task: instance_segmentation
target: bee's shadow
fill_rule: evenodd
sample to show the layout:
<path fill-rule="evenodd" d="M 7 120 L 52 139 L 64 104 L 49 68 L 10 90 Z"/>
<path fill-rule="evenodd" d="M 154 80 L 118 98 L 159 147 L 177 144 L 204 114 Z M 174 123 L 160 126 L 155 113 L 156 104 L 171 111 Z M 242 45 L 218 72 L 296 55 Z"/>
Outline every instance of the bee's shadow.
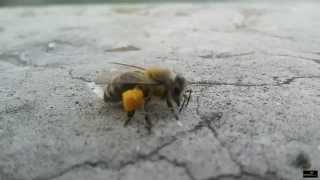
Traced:
<path fill-rule="evenodd" d="M 112 117 L 112 119 L 117 119 L 120 115 L 124 113 L 122 109 L 122 105 L 119 103 L 111 103 L 101 102 L 103 103 L 99 104 L 98 109 L 98 113 L 105 117 Z"/>
<path fill-rule="evenodd" d="M 150 104 L 148 104 L 147 111 L 149 117 L 152 123 L 155 125 L 159 123 L 165 123 L 174 119 L 175 121 L 175 119 L 174 115 L 166 104 L 166 103 L 162 101 L 158 101 L 156 102 L 150 102 Z"/>
<path fill-rule="evenodd" d="M 174 116 L 173 114 L 167 106 L 165 102 L 161 101 L 151 101 L 146 108 L 146 112 L 142 109 L 137 110 L 134 116 L 128 125 L 128 126 L 140 129 L 141 126 L 145 126 L 145 114 L 147 113 L 149 118 L 153 126 L 159 124 L 157 123 L 165 124 L 166 122 L 174 120 Z M 124 123 L 127 118 L 127 114 L 123 110 L 122 104 L 120 103 L 109 103 L 101 102 L 103 103 L 99 104 L 98 111 L 99 114 L 104 117 L 111 117 L 110 119 L 113 121 L 119 122 L 119 120 Z"/>

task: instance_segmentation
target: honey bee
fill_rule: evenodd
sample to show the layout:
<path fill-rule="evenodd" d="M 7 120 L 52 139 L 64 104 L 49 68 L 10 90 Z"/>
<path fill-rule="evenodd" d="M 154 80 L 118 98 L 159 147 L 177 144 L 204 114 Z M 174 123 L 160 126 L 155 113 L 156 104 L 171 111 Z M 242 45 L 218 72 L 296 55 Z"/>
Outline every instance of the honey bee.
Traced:
<path fill-rule="evenodd" d="M 181 112 L 183 108 L 188 106 L 192 91 L 191 90 L 186 90 L 187 82 L 185 78 L 182 75 L 174 73 L 168 69 L 155 67 L 153 68 L 147 68 L 126 64 L 113 62 L 113 64 L 134 68 L 134 70 L 127 71 L 119 74 L 112 78 L 110 82 L 104 87 L 104 91 L 103 98 L 105 102 L 121 102 L 124 110 L 127 114 L 127 118 L 124 123 L 124 126 L 127 126 L 137 110 L 142 109 L 145 113 L 145 120 L 146 128 L 150 131 L 152 126 L 147 109 L 148 104 L 151 99 L 158 99 L 165 100 L 169 108 L 177 120 L 179 119 L 177 111 Z M 183 102 L 181 105 L 181 100 L 183 97 Z"/>

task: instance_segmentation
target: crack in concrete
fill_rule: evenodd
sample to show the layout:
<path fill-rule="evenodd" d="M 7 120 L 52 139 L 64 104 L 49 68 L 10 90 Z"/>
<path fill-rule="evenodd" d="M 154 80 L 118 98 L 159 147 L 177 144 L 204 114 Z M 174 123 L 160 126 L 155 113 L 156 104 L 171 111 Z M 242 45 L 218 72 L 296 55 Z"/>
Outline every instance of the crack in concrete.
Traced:
<path fill-rule="evenodd" d="M 256 52 L 250 51 L 252 52 L 247 52 L 235 54 L 232 54 L 228 52 L 219 53 L 214 56 L 212 52 L 209 54 L 203 55 L 198 56 L 205 59 L 212 59 L 214 57 L 218 59 L 222 59 L 234 57 L 245 56 L 254 54 Z"/>
<path fill-rule="evenodd" d="M 78 164 L 73 165 L 63 170 L 56 174 L 49 176 L 47 176 L 37 177 L 32 180 L 49 180 L 54 179 L 60 177 L 69 172 L 80 168 L 83 167 L 89 167 L 94 168 L 99 167 L 105 169 L 109 169 L 110 166 L 109 166 L 108 162 L 104 161 L 94 161 L 96 162 L 85 161 L 85 162 Z"/>
<path fill-rule="evenodd" d="M 205 180 L 219 180 L 228 178 L 229 179 L 231 178 L 236 180 L 237 179 L 247 179 L 249 177 L 253 178 L 257 180 L 284 180 L 283 178 L 279 178 L 272 175 L 270 177 L 263 177 L 259 175 L 244 171 L 243 171 L 239 174 L 223 174 L 215 177 L 211 177 Z M 268 174 L 266 175 L 268 176 Z"/>
<path fill-rule="evenodd" d="M 219 137 L 219 133 L 211 123 L 218 120 L 222 118 L 223 114 L 218 113 L 214 113 L 214 115 L 210 117 L 204 117 L 200 112 L 200 96 L 198 96 L 196 103 L 197 103 L 196 112 L 196 113 L 199 117 L 201 120 L 198 125 L 195 125 L 199 128 L 205 127 L 209 129 L 212 133 L 222 148 L 225 149 L 228 155 L 232 162 L 233 162 L 237 165 L 239 169 L 239 173 L 237 174 L 223 174 L 213 177 L 208 178 L 207 180 L 219 180 L 225 178 L 232 178 L 237 179 L 242 178 L 246 176 L 248 177 L 252 177 L 259 180 L 278 179 L 280 180 L 281 178 L 276 176 L 276 174 L 269 172 L 265 174 L 264 175 L 264 176 L 247 171 L 243 165 L 236 159 L 230 151 L 221 140 Z M 204 88 L 199 91 L 203 92 L 208 88 Z M 270 178 L 268 177 L 263 177 L 266 176 L 270 176 Z"/>
<path fill-rule="evenodd" d="M 214 86 L 231 86 L 248 87 L 252 87 L 271 86 L 277 86 L 288 85 L 297 79 L 311 79 L 320 78 L 320 76 L 315 75 L 313 76 L 298 76 L 292 77 L 285 79 L 282 81 L 274 83 L 263 83 L 259 84 L 249 83 L 232 83 L 213 81 L 205 81 L 207 80 L 201 81 L 193 81 L 189 82 L 190 85 L 205 86 L 211 87 Z"/>
<path fill-rule="evenodd" d="M 247 52 L 235 54 L 224 53 L 220 53 L 215 56 L 215 57 L 219 59 L 224 58 L 229 58 L 234 57 L 245 56 L 254 54 L 256 52 L 250 51 L 252 52 Z"/>
<path fill-rule="evenodd" d="M 118 166 L 115 166 L 104 160 L 92 161 L 85 161 L 81 163 L 72 165 L 69 167 L 55 174 L 48 176 L 43 176 L 34 178 L 33 180 L 52 180 L 62 176 L 74 170 L 84 167 L 97 168 L 114 170 L 118 171 L 130 165 L 133 165 L 139 162 L 148 160 L 155 155 L 162 149 L 170 145 L 177 140 L 175 137 L 176 136 L 172 136 L 168 138 L 167 142 L 164 143 L 160 145 L 153 150 L 146 154 L 138 154 L 131 160 L 123 163 Z"/>
<path fill-rule="evenodd" d="M 260 84 L 256 84 L 244 83 L 230 83 L 226 82 L 210 81 L 205 80 L 201 81 L 193 81 L 189 82 L 190 85 L 207 86 L 211 86 L 209 87 L 214 86 L 238 86 L 251 87 L 264 86 L 273 85 L 271 84 L 264 83 Z"/>
<path fill-rule="evenodd" d="M 275 83 L 277 84 L 273 86 L 276 86 L 287 85 L 291 83 L 297 79 L 309 79 L 320 78 L 320 76 L 294 76 L 296 77 L 292 77 L 284 80 L 284 81 L 277 83 Z"/>
<path fill-rule="evenodd" d="M 186 175 L 188 176 L 190 180 L 196 180 L 196 179 L 192 173 L 191 172 L 187 164 L 188 163 L 178 161 L 175 159 L 176 160 L 172 160 L 167 157 L 163 155 L 158 155 L 158 160 L 163 160 L 176 167 L 181 168 L 185 171 Z"/>
<path fill-rule="evenodd" d="M 176 167 L 182 168 L 191 180 L 195 180 L 195 178 L 187 166 L 185 162 L 179 162 L 176 160 L 171 160 L 163 155 L 159 155 L 159 151 L 175 142 L 178 138 L 179 137 L 184 136 L 189 133 L 192 133 L 201 129 L 206 126 L 202 126 L 203 122 L 202 121 L 190 129 L 183 131 L 179 132 L 172 136 L 164 137 L 166 141 L 148 153 L 144 154 L 145 153 L 137 153 L 133 158 L 133 159 L 120 164 L 119 166 L 115 166 L 106 161 L 102 160 L 94 161 L 85 161 L 81 163 L 77 164 L 75 164 L 57 173 L 50 176 L 43 176 L 32 179 L 35 180 L 52 180 L 62 176 L 74 170 L 84 167 L 98 168 L 114 170 L 118 171 L 128 166 L 133 165 L 134 165 L 139 162 L 147 161 L 151 161 L 155 162 L 156 160 L 152 160 L 151 158 L 153 157 L 157 157 L 158 159 L 157 160 L 164 160 L 173 165 Z"/>
<path fill-rule="evenodd" d="M 137 51 L 141 50 L 140 48 L 132 45 L 125 45 L 127 46 L 118 47 L 104 50 L 106 51 L 104 52 L 122 52 L 133 51 Z"/>
<path fill-rule="evenodd" d="M 267 32 L 265 32 L 260 30 L 249 28 L 251 29 L 247 29 L 248 32 L 256 33 L 264 36 L 275 38 L 279 39 L 284 40 L 296 41 L 294 37 L 290 36 L 283 36 Z"/>
<path fill-rule="evenodd" d="M 230 158 L 238 167 L 240 171 L 238 174 L 223 174 L 213 177 L 208 178 L 207 180 L 219 180 L 225 178 L 232 178 L 237 179 L 241 178 L 250 177 L 254 178 L 258 180 L 271 180 L 269 179 L 276 180 L 282 180 L 285 178 L 278 177 L 277 174 L 268 171 L 263 175 L 256 174 L 245 170 L 245 168 L 232 154 L 225 146 L 221 144 L 221 142 L 217 136 L 217 138 L 220 144 L 227 152 Z"/>
<path fill-rule="evenodd" d="M 315 63 L 320 64 L 320 59 L 315 58 L 311 58 L 302 56 L 298 56 L 287 54 L 274 54 L 266 52 L 262 52 L 265 54 L 273 56 L 285 57 L 289 57 L 293 58 L 302 59 L 315 62 Z"/>
<path fill-rule="evenodd" d="M 26 67 L 43 68 L 63 68 L 62 64 L 58 63 L 47 64 L 41 65 L 33 64 L 33 62 L 29 59 L 28 54 L 22 53 L 15 52 L 11 53 L 0 53 L 0 61 L 11 64 L 12 65 L 19 67 Z"/>
<path fill-rule="evenodd" d="M 170 145 L 178 139 L 174 136 L 170 136 L 168 142 L 166 142 L 161 145 L 157 147 L 153 150 L 146 154 L 138 153 L 134 159 L 126 162 L 120 165 L 118 169 L 122 169 L 129 165 L 133 165 L 139 162 L 150 159 L 152 157 L 157 154 L 162 149 Z"/>

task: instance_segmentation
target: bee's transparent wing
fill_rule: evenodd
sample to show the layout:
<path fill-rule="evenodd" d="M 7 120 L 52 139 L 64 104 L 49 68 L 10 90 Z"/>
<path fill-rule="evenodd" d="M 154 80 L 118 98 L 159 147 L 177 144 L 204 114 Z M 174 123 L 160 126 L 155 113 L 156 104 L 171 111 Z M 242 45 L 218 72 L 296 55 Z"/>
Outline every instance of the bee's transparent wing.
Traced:
<path fill-rule="evenodd" d="M 96 78 L 95 83 L 101 85 L 106 85 L 111 83 L 114 78 L 121 74 L 134 71 L 135 73 L 134 77 L 130 76 L 126 76 L 126 78 L 122 79 L 121 80 L 116 82 L 118 82 L 124 84 L 136 84 L 155 85 L 159 85 L 159 83 L 156 83 L 150 79 L 145 77 L 142 67 L 140 70 L 138 66 L 137 67 L 133 66 L 119 63 L 119 64 L 114 63 L 115 66 L 112 66 L 108 69 L 104 69 L 99 71 L 97 74 Z"/>
<path fill-rule="evenodd" d="M 104 69 L 99 71 L 97 74 L 97 76 L 95 82 L 97 84 L 109 84 L 112 80 L 115 77 L 120 74 L 134 69 L 135 70 L 143 71 L 145 69 L 142 67 L 133 65 L 122 63 L 114 62 L 110 62 L 109 65 L 108 69 Z"/>
<path fill-rule="evenodd" d="M 120 70 L 120 69 L 111 68 L 109 69 L 103 69 L 97 72 L 96 78 L 95 78 L 94 82 L 90 83 L 89 82 L 89 87 L 93 92 L 93 93 L 97 95 L 98 98 L 103 99 L 104 94 L 104 90 L 107 85 L 110 84 L 113 78 L 121 73 L 125 72 L 125 70 L 124 69 Z"/>
<path fill-rule="evenodd" d="M 128 68 L 119 68 L 111 67 L 108 69 L 103 69 L 97 72 L 97 75 L 95 81 L 96 84 L 101 84 L 105 85 L 110 83 L 114 77 L 115 77 L 120 74 L 128 71 Z"/>
<path fill-rule="evenodd" d="M 115 81 L 122 84 L 149 85 L 158 85 L 160 84 L 153 81 L 149 78 L 145 77 L 143 70 L 135 68 L 133 70 L 132 67 L 128 66 L 118 66 L 116 67 L 111 67 L 108 69 L 103 69 L 97 72 L 96 78 L 95 78 L 94 82 L 90 83 L 89 82 L 89 87 L 99 98 L 103 99 L 104 93 L 105 88 L 112 82 L 114 78 L 118 77 L 119 75 L 127 72 L 130 71 L 136 71 L 131 75 L 133 76 L 121 76 L 123 77 L 119 80 Z"/>
<path fill-rule="evenodd" d="M 114 76 L 112 72 L 113 71 L 107 70 L 100 70 L 102 71 L 98 71 L 97 74 L 95 81 L 96 84 L 106 84 L 110 83 L 112 79 Z"/>

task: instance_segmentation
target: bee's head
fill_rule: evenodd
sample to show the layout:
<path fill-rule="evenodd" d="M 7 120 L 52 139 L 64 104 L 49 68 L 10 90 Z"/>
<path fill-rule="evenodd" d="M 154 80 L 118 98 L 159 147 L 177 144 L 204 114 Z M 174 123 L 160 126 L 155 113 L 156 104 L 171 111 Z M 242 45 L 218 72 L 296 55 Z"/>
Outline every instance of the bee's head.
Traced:
<path fill-rule="evenodd" d="M 171 92 L 173 99 L 177 105 L 178 106 L 180 106 L 182 95 L 183 94 L 186 87 L 186 80 L 182 75 L 178 74 L 177 74 L 174 79 L 173 85 L 171 91 Z"/>

